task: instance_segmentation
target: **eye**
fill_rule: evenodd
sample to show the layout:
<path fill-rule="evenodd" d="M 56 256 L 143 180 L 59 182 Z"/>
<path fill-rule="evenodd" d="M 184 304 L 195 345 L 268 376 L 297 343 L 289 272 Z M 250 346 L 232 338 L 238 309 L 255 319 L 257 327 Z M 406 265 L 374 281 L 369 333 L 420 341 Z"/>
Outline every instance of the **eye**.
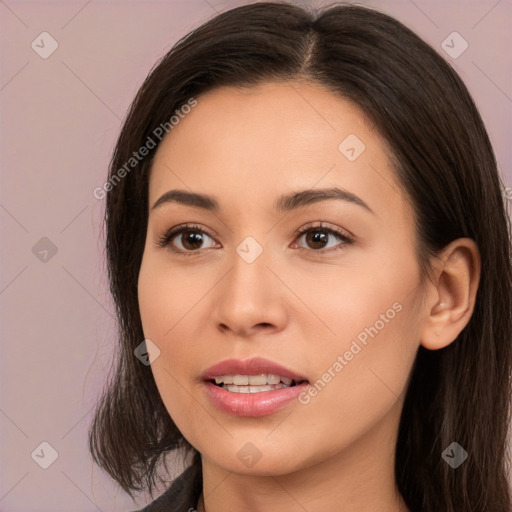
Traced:
<path fill-rule="evenodd" d="M 177 226 L 165 232 L 158 242 L 159 247 L 175 246 L 170 250 L 187 254 L 194 254 L 201 249 L 209 248 L 214 246 L 215 242 L 211 236 L 204 230 L 195 225 L 180 225 L 182 226 Z M 207 239 L 211 240 L 213 243 L 206 247 L 203 245 Z"/>
<path fill-rule="evenodd" d="M 331 252 L 337 250 L 343 249 L 345 245 L 351 244 L 353 240 L 340 230 L 337 228 L 331 228 L 320 222 L 317 226 L 302 227 L 296 234 L 299 238 L 299 240 L 304 238 L 307 245 L 306 247 L 298 245 L 299 249 L 312 249 L 316 252 Z M 335 242 L 337 238 L 338 243 Z"/>
<path fill-rule="evenodd" d="M 185 255 L 193 255 L 198 254 L 201 250 L 219 246 L 210 234 L 198 225 L 180 225 L 170 229 L 164 233 L 157 243 L 158 247 L 167 247 L 173 252 Z M 298 248 L 302 250 L 312 250 L 317 253 L 326 253 L 341 250 L 347 245 L 353 243 L 352 239 L 338 228 L 330 227 L 321 222 L 313 226 L 309 225 L 302 228 L 295 233 L 295 238 L 301 240 L 303 237 L 308 246 L 298 245 L 294 242 L 293 248 Z M 203 245 L 209 241 L 209 245 Z"/>

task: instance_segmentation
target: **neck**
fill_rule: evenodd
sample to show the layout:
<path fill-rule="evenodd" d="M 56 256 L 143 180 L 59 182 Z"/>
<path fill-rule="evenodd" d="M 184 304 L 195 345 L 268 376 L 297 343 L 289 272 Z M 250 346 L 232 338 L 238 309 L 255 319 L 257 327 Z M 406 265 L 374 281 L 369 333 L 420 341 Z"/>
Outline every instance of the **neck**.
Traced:
<path fill-rule="evenodd" d="M 251 512 L 265 512 L 269 510 L 276 512 L 322 512 L 333 509 L 333 504 L 338 512 L 359 512 L 363 510 L 379 510 L 379 512 L 410 512 L 396 489 L 394 475 L 394 457 L 396 441 L 396 435 L 389 437 L 390 427 L 385 421 L 348 447 L 333 454 L 318 464 L 283 475 L 263 475 L 239 474 L 226 470 L 203 456 L 203 493 L 198 505 L 198 512 L 218 512 L 226 510 L 247 510 Z M 390 417 L 387 421 L 397 421 L 396 417 Z"/>

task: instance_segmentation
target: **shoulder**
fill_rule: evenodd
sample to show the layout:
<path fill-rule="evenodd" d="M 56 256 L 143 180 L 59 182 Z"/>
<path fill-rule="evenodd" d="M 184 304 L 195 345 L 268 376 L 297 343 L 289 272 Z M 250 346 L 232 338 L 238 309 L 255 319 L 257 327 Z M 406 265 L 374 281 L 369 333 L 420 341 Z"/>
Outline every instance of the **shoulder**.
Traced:
<path fill-rule="evenodd" d="M 195 512 L 198 498 L 197 491 L 192 498 L 189 498 L 192 480 L 195 480 L 197 471 L 195 467 L 190 467 L 175 479 L 170 487 L 160 496 L 143 508 L 132 512 Z"/>

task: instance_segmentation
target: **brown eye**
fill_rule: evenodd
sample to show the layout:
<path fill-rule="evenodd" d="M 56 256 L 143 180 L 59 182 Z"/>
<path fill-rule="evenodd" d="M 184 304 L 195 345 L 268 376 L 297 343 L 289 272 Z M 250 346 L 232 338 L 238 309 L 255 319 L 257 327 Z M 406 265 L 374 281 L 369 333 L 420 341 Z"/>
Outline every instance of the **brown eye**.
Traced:
<path fill-rule="evenodd" d="M 201 244 L 205 241 L 203 240 L 204 234 L 195 230 L 185 230 L 179 234 L 181 237 L 181 242 L 184 249 L 193 251 L 201 248 Z"/>
<path fill-rule="evenodd" d="M 318 226 L 302 230 L 299 234 L 298 240 L 305 238 L 306 246 L 299 244 L 299 248 L 303 248 L 315 250 L 319 252 L 323 251 L 327 252 L 337 247 L 342 248 L 353 241 L 350 238 L 343 234 L 332 229 L 321 226 Z"/>
<path fill-rule="evenodd" d="M 216 244 L 212 237 L 203 230 L 192 226 L 182 226 L 173 228 L 164 234 L 157 244 L 162 247 L 167 247 L 174 252 L 187 254 L 188 253 L 192 254 L 206 248 L 212 247 Z M 208 238 L 210 242 L 208 246 Z"/>
<path fill-rule="evenodd" d="M 312 230 L 305 234 L 307 243 L 311 248 L 316 249 L 323 249 L 328 242 L 329 236 L 324 230 Z"/>

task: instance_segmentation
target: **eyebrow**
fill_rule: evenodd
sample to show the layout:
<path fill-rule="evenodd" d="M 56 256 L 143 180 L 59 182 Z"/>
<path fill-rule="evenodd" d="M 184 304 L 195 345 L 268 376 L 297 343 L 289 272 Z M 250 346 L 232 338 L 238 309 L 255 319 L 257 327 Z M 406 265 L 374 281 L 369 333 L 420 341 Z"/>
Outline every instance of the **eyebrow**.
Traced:
<path fill-rule="evenodd" d="M 342 200 L 360 206 L 375 215 L 372 209 L 360 198 L 356 195 L 346 190 L 336 187 L 331 188 L 304 190 L 281 196 L 274 204 L 274 209 L 278 212 L 287 212 L 322 201 L 333 199 Z M 213 197 L 208 195 L 182 190 L 172 190 L 165 193 L 156 201 L 152 207 L 153 210 L 165 203 L 176 203 L 199 208 L 216 213 L 220 212 L 220 207 L 218 201 Z"/>

